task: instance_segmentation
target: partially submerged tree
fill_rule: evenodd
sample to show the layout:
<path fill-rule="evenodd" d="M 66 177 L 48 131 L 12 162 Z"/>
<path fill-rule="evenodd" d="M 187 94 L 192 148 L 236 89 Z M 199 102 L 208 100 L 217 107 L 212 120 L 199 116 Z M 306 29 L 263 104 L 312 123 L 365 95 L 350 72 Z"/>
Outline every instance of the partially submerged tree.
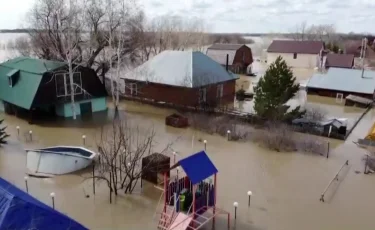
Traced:
<path fill-rule="evenodd" d="M 305 108 L 305 114 L 302 116 L 307 120 L 313 122 L 317 122 L 324 121 L 328 113 L 327 111 L 317 106 L 309 106 Z"/>
<path fill-rule="evenodd" d="M 86 67 L 90 67 L 95 69 L 97 73 L 103 74 L 109 70 L 109 64 L 107 60 L 100 61 L 100 56 L 109 45 L 108 36 L 108 31 L 113 31 L 120 25 L 114 21 L 109 27 L 108 19 L 111 17 L 109 14 L 107 1 L 111 1 L 113 4 L 123 2 L 118 0 L 92 0 L 78 1 L 74 0 L 74 5 L 74 17 L 79 19 L 79 27 L 73 27 L 69 30 L 75 32 L 75 36 L 80 39 L 80 44 L 74 45 L 74 53 L 80 55 L 81 59 L 81 64 Z M 40 58 L 51 60 L 65 61 L 65 54 L 62 48 L 67 40 L 62 36 L 61 31 L 66 32 L 67 27 L 60 27 L 72 19 L 66 16 L 70 16 L 68 9 L 72 2 L 71 0 L 37 0 L 29 15 L 29 27 L 33 29 L 29 31 L 30 45 L 33 54 Z M 127 24 L 125 30 L 127 34 L 125 41 L 124 39 L 121 55 L 123 57 L 133 56 L 136 55 L 137 45 L 137 37 L 138 33 L 134 33 L 135 24 Z M 126 14 L 127 17 L 136 17 L 140 12 L 137 7 L 131 7 L 132 14 Z M 111 62 L 115 63 L 117 59 L 117 53 L 111 53 Z M 130 5 L 136 5 L 136 0 L 122 0 Z"/>
<path fill-rule="evenodd" d="M 303 40 L 308 40 L 323 41 L 329 43 L 337 43 L 339 39 L 339 37 L 337 34 L 335 26 L 332 24 L 328 24 L 308 25 L 306 21 L 296 25 L 295 27 L 291 32 L 292 37 L 294 40 L 305 41 Z"/>
<path fill-rule="evenodd" d="M 155 151 L 156 139 L 156 133 L 153 127 L 145 128 L 138 126 L 127 120 L 123 122 L 119 117 L 114 120 L 111 127 L 101 128 L 100 135 L 97 141 L 97 145 L 99 153 L 99 159 L 96 161 L 93 179 L 100 181 L 105 181 L 110 190 L 111 193 L 118 195 L 119 190 L 123 189 L 124 193 L 132 194 L 136 186 L 144 171 L 152 167 L 152 161 L 147 165 L 142 168 L 142 159 L 154 153 Z M 172 144 L 167 144 L 165 147 L 159 148 L 158 153 L 165 154 L 169 149 Z"/>
<path fill-rule="evenodd" d="M 279 56 L 274 63 L 272 63 L 266 71 L 263 77 L 259 81 L 255 89 L 254 109 L 258 116 L 266 119 L 273 120 L 288 120 L 303 115 L 300 111 L 300 106 L 298 106 L 294 109 L 292 111 L 288 111 L 291 106 L 285 105 L 289 100 L 295 96 L 299 89 L 299 84 L 296 84 L 296 79 L 293 75 L 292 70 L 288 67 L 286 62 Z"/>
<path fill-rule="evenodd" d="M 4 120 L 2 120 L 4 119 L 0 120 L 0 146 L 7 143 L 6 138 L 10 136 L 6 133 L 5 129 L 6 131 L 6 125 L 5 127 L 1 127 L 1 123 L 2 124 Z"/>

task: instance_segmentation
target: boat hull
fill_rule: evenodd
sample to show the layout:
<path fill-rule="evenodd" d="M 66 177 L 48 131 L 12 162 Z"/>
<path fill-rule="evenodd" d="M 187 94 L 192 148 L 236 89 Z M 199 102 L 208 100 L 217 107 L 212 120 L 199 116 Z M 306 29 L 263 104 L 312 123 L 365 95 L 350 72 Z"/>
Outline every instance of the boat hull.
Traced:
<path fill-rule="evenodd" d="M 59 175 L 64 174 L 71 173 L 87 167 L 92 163 L 93 158 L 83 158 L 79 156 L 55 153 L 46 152 L 38 151 L 33 151 L 31 150 L 27 152 L 27 166 L 28 170 L 32 173 L 38 174 L 38 173 Z"/>

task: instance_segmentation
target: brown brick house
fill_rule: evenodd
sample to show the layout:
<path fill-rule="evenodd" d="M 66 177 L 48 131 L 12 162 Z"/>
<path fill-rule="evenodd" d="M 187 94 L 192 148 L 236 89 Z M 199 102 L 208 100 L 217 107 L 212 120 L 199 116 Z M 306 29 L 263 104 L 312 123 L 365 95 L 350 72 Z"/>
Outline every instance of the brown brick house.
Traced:
<path fill-rule="evenodd" d="M 235 74 L 226 71 L 226 69 L 204 54 L 200 52 L 182 51 L 164 51 L 122 77 L 125 83 L 125 88 L 124 92 L 126 97 L 131 97 L 144 99 L 152 101 L 156 103 L 168 103 L 181 106 L 188 106 L 195 107 L 205 105 L 215 106 L 219 104 L 224 104 L 233 102 L 235 95 L 235 82 L 238 78 Z"/>
<path fill-rule="evenodd" d="M 224 67 L 228 66 L 229 70 L 235 73 L 246 74 L 248 66 L 253 63 L 253 58 L 251 49 L 247 46 L 242 44 L 214 44 L 207 49 L 206 55 L 214 60 Z"/>

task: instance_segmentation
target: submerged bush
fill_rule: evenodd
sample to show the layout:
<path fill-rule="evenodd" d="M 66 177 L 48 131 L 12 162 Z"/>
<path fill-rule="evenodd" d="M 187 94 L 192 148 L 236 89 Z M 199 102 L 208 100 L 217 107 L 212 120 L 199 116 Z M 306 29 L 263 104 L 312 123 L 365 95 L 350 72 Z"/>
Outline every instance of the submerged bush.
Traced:
<path fill-rule="evenodd" d="M 1 127 L 2 124 L 4 120 L 2 120 L 4 119 L 0 120 L 0 146 L 7 143 L 6 138 L 10 136 L 6 133 L 5 129 L 6 131 L 6 125 L 5 127 Z"/>

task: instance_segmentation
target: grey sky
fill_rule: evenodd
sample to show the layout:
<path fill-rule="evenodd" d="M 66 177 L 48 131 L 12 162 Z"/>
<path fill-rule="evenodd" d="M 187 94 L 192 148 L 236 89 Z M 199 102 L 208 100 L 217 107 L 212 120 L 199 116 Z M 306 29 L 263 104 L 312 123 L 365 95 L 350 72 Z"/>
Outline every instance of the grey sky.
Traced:
<path fill-rule="evenodd" d="M 203 18 L 209 25 L 211 32 L 288 32 L 292 30 L 296 24 L 306 20 L 310 24 L 334 24 L 339 31 L 344 32 L 374 32 L 373 23 L 375 16 L 375 0 L 139 0 L 143 6 L 147 15 L 153 17 L 160 15 L 178 15 L 184 17 L 196 17 Z M 11 0 L 4 4 L 0 7 L 0 28 L 17 28 L 27 24 L 24 15 L 32 4 L 34 0 Z"/>

